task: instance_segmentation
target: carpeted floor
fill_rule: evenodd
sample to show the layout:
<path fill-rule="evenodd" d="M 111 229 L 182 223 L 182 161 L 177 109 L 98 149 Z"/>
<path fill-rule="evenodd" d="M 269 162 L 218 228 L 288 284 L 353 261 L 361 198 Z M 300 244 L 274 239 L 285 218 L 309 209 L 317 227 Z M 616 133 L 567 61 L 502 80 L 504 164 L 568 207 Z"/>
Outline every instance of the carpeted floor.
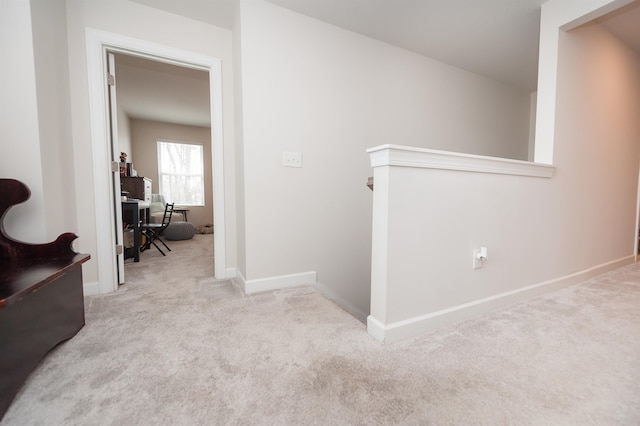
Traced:
<path fill-rule="evenodd" d="M 56 348 L 32 375 L 0 424 L 7 425 L 90 425 L 335 424 L 614 425 L 640 425 L 640 264 L 631 265 L 578 285 L 407 341 L 391 345 L 380 345 L 366 333 L 365 326 L 309 287 L 244 296 L 234 281 L 214 282 L 212 235 L 196 235 L 193 241 L 171 242 L 172 252 L 164 259 L 154 250 L 144 253 L 140 264 L 127 264 L 127 284 L 113 295 L 86 297 L 86 325 L 76 337 Z"/>

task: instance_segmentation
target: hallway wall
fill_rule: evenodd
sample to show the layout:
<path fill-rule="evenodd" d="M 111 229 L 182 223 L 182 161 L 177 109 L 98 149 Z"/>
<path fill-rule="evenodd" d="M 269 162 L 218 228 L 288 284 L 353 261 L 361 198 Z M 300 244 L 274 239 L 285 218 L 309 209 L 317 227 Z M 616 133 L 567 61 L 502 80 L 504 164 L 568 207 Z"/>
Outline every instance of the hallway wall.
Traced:
<path fill-rule="evenodd" d="M 380 144 L 402 144 L 514 158 L 527 159 L 530 94 L 474 74 L 310 18 L 261 0 L 242 0 L 236 37 L 242 48 L 237 59 L 236 79 L 241 83 L 242 133 L 244 200 L 244 229 L 246 249 L 246 267 L 243 273 L 247 280 L 264 280 L 315 271 L 320 288 L 362 319 L 369 313 L 371 257 L 371 191 L 366 187 L 367 177 L 372 174 L 365 149 Z M 302 168 L 282 167 L 282 154 L 289 151 L 302 153 Z"/>

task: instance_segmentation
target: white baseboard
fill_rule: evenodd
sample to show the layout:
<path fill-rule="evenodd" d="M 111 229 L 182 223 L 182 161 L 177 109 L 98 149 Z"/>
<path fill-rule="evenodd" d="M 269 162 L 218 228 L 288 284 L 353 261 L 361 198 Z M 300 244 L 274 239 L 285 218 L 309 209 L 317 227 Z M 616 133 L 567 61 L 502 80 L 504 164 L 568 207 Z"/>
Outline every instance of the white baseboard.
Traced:
<path fill-rule="evenodd" d="M 238 270 L 234 267 L 230 267 L 232 268 L 226 268 L 225 272 L 224 279 L 227 279 L 236 278 L 238 274 L 237 271 Z"/>
<path fill-rule="evenodd" d="M 250 294 L 267 291 L 282 289 L 306 284 L 312 286 L 325 297 L 333 302 L 362 322 L 366 322 L 367 315 L 345 300 L 336 296 L 334 292 L 324 285 L 317 283 L 316 272 L 312 271 L 303 273 L 252 280 L 247 281 L 243 275 L 238 269 L 236 277 L 241 288 L 246 294 Z"/>
<path fill-rule="evenodd" d="M 367 319 L 367 329 L 370 335 L 382 343 L 391 343 L 420 335 L 473 317 L 482 314 L 539 296 L 545 293 L 556 290 L 585 281 L 606 272 L 635 262 L 635 256 L 630 256 L 609 262 L 562 277 L 532 285 L 522 288 L 488 297 L 438 311 L 389 324 L 385 324 L 370 315 Z"/>
<path fill-rule="evenodd" d="M 314 271 L 264 278 L 246 280 L 244 276 L 238 271 L 238 276 L 241 286 L 246 294 L 251 294 L 260 292 L 269 291 L 299 286 L 305 284 L 312 285 L 316 284 L 316 272 Z"/>
<path fill-rule="evenodd" d="M 83 285 L 83 290 L 84 296 L 86 296 L 97 295 L 102 294 L 101 289 L 100 283 L 97 281 L 93 281 L 95 282 L 84 282 Z"/>

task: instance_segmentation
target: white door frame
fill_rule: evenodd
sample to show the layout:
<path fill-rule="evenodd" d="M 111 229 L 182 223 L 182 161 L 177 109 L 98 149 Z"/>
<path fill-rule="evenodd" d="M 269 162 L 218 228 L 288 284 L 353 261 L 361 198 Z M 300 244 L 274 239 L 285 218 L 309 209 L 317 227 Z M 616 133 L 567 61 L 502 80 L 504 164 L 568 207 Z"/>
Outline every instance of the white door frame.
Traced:
<path fill-rule="evenodd" d="M 124 284 L 125 280 L 124 262 L 125 260 L 124 254 L 122 208 L 121 199 L 121 188 L 120 171 L 114 173 L 113 166 L 111 172 L 113 185 L 111 194 L 113 202 L 111 204 L 114 208 L 114 228 L 115 240 L 117 245 L 122 245 L 123 249 L 116 253 L 117 273 L 117 280 L 118 284 Z M 109 84 L 107 88 L 107 105 L 109 113 L 110 139 L 110 161 L 119 161 L 120 156 L 118 128 L 117 98 L 115 82 L 113 84 Z M 107 67 L 107 73 L 109 78 L 116 75 L 115 54 L 112 52 L 108 52 L 106 61 Z"/>
<path fill-rule="evenodd" d="M 211 138 L 213 162 L 214 227 L 215 279 L 227 279 L 225 231 L 225 200 L 222 104 L 222 82 L 221 59 L 103 31 L 87 28 L 86 35 L 87 63 L 93 159 L 93 173 L 96 222 L 98 277 L 101 293 L 113 292 L 118 288 L 116 255 L 115 250 L 116 243 L 113 231 L 115 224 L 113 196 L 107 195 L 113 192 L 111 188 L 109 141 L 108 109 L 106 95 L 107 86 L 106 77 L 106 51 L 119 52 L 209 72 L 210 83 Z"/>
<path fill-rule="evenodd" d="M 639 166 L 638 185 L 636 203 L 637 206 L 636 211 L 635 221 L 636 227 L 635 225 L 634 240 L 634 251 L 633 253 L 636 264 L 640 258 L 639 252 L 640 244 L 640 168 Z"/>

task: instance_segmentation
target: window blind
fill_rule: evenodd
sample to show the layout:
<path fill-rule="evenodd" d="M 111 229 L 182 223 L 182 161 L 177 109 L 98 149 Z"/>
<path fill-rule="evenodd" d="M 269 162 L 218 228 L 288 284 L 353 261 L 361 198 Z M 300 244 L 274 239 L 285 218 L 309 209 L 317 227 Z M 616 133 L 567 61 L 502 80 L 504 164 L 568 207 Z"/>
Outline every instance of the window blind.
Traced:
<path fill-rule="evenodd" d="M 197 145 L 181 143 L 158 141 L 159 192 L 164 196 L 166 201 L 185 206 L 204 206 L 204 182 L 203 149 L 202 145 Z"/>

